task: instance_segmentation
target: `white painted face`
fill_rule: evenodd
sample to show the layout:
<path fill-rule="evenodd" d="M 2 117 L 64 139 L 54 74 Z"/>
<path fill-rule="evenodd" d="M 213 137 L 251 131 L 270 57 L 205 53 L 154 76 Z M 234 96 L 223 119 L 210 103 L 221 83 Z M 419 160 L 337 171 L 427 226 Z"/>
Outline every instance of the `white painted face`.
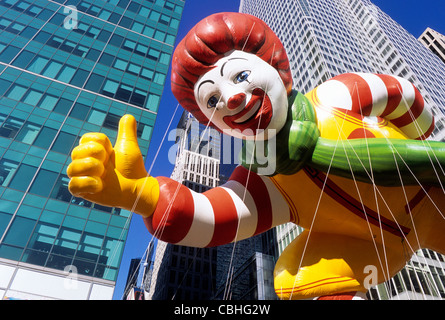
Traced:
<path fill-rule="evenodd" d="M 234 51 L 218 61 L 213 69 L 201 76 L 194 87 L 195 98 L 201 110 L 212 123 L 222 131 L 238 138 L 251 139 L 269 139 L 285 125 L 288 105 L 286 89 L 276 69 L 255 55 L 241 51 Z"/>

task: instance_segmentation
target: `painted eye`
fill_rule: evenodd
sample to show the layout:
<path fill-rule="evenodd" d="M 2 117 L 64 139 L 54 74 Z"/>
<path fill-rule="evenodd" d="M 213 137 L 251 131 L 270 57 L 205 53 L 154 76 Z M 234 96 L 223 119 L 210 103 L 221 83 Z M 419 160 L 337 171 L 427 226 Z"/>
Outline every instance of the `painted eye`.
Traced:
<path fill-rule="evenodd" d="M 250 75 L 250 71 L 244 71 L 240 73 L 235 77 L 235 78 L 234 82 L 236 83 L 240 83 L 246 81 L 249 75 Z"/>
<path fill-rule="evenodd" d="M 217 104 L 219 100 L 216 96 L 212 96 L 208 101 L 207 106 L 208 108 L 212 108 L 216 107 Z"/>

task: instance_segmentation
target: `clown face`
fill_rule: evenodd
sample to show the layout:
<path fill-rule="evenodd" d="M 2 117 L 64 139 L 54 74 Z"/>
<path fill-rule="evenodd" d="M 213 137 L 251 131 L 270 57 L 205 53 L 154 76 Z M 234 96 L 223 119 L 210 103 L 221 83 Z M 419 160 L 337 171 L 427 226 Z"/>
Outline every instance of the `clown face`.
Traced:
<path fill-rule="evenodd" d="M 234 51 L 218 61 L 213 69 L 201 76 L 194 87 L 194 94 L 198 105 L 207 118 L 220 130 L 233 136 L 246 139 L 269 139 L 283 127 L 286 121 L 288 104 L 286 89 L 276 69 L 255 55 L 241 51 Z"/>

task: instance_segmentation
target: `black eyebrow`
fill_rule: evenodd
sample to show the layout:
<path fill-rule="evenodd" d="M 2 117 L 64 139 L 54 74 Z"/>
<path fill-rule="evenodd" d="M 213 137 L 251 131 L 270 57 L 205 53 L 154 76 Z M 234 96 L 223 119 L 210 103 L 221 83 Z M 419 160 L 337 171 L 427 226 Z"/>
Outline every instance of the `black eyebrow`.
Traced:
<path fill-rule="evenodd" d="M 223 64 L 220 70 L 220 75 L 223 76 L 223 70 L 227 62 L 232 61 L 230 60 L 240 59 L 248 61 L 247 60 L 246 58 L 236 57 L 235 58 L 231 58 L 229 59 L 225 62 Z"/>
<path fill-rule="evenodd" d="M 198 87 L 197 92 L 199 96 L 199 90 L 202 85 L 208 82 L 212 84 L 216 83 L 212 80 L 206 80 L 202 82 L 201 82 Z"/>

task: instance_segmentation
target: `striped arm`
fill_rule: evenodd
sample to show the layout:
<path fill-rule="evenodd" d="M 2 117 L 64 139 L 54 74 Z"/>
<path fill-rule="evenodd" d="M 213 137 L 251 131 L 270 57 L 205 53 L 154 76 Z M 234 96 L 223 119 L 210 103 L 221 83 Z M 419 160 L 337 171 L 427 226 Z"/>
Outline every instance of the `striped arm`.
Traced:
<path fill-rule="evenodd" d="M 354 112 L 363 116 L 378 116 L 388 120 L 397 127 L 410 139 L 425 139 L 430 135 L 434 128 L 434 120 L 433 115 L 429 109 L 425 107 L 423 98 L 418 90 L 408 81 L 400 77 L 388 75 L 361 73 L 347 73 L 335 77 L 329 80 L 317 87 L 317 96 L 321 105 L 349 110 Z"/>
<path fill-rule="evenodd" d="M 269 178 L 260 176 L 240 166 L 235 169 L 228 182 L 220 187 L 214 188 L 203 193 L 197 193 L 171 179 L 162 177 L 157 178 L 160 186 L 160 197 L 154 214 L 149 218 L 143 219 L 150 232 L 158 238 L 167 242 L 180 245 L 199 247 L 209 247 L 221 245 L 248 238 L 268 230 L 275 226 L 292 221 L 293 217 L 287 203 Z"/>

